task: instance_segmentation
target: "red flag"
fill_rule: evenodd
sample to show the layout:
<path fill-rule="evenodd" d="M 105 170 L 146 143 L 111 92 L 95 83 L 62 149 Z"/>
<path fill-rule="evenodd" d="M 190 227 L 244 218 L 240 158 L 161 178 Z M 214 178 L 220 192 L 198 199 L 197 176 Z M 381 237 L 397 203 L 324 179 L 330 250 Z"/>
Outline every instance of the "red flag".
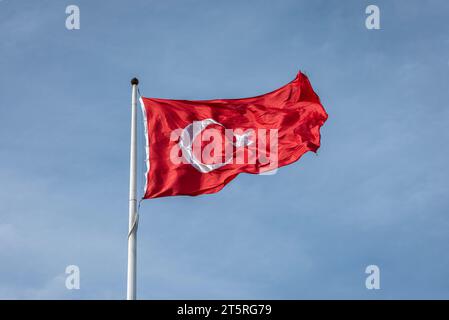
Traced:
<path fill-rule="evenodd" d="M 152 198 L 179 195 L 194 195 L 214 193 L 220 190 L 240 173 L 255 173 L 272 172 L 277 168 L 295 162 L 307 151 L 316 152 L 320 145 L 320 128 L 326 120 L 328 116 L 307 77 L 300 72 L 293 81 L 275 91 L 255 97 L 239 99 L 223 99 L 192 101 L 188 100 L 175 100 L 141 97 L 141 103 L 145 126 L 147 163 L 146 182 L 144 198 Z"/>

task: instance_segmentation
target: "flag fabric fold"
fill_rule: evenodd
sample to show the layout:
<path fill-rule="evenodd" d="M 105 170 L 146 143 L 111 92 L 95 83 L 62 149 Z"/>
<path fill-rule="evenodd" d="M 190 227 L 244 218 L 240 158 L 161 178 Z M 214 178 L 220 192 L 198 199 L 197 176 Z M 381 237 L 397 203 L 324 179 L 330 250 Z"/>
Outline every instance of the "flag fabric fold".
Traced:
<path fill-rule="evenodd" d="M 305 153 L 309 151 L 316 152 L 320 145 L 320 128 L 329 117 L 306 76 L 300 71 L 295 79 L 281 88 L 259 96 L 239 99 L 189 100 L 176 100 L 140 97 L 144 121 L 146 144 L 146 165 L 144 199 L 178 195 L 194 195 L 216 193 L 240 173 L 260 174 L 274 172 L 278 168 L 295 162 Z"/>

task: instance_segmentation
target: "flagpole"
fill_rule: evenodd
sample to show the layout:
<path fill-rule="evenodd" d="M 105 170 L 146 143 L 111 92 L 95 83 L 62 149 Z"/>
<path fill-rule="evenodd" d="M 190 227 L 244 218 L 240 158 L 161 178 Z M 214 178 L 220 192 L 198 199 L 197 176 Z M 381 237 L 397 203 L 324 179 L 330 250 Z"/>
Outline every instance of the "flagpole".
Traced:
<path fill-rule="evenodd" d="M 132 89 L 131 114 L 131 133 L 130 156 L 130 173 L 129 196 L 129 222 L 128 245 L 128 255 L 127 278 L 127 300 L 136 300 L 136 266 L 137 244 L 137 201 L 136 182 L 137 160 L 137 86 L 139 82 L 137 78 L 133 78 L 131 81 Z"/>

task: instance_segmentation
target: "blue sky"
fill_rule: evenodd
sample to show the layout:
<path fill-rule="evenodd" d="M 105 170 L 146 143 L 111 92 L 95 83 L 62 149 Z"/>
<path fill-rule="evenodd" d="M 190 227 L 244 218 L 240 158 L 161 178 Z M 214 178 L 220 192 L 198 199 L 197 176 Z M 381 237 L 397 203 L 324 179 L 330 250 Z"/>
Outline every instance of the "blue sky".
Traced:
<path fill-rule="evenodd" d="M 322 131 L 322 146 L 317 157 L 311 153 L 272 176 L 241 175 L 218 194 L 198 197 L 173 197 L 142 202 L 138 241 L 138 297 L 150 299 L 196 299 L 288 299 L 333 298 L 346 299 L 449 298 L 449 135 L 447 130 L 449 118 L 449 3 L 445 1 L 193 1 L 61 1 L 1 0 L 0 11 L 0 299 L 124 299 L 126 283 L 130 102 L 130 78 L 138 75 L 144 96 L 191 99 L 228 98 L 252 96 L 268 92 L 292 80 L 299 69 L 306 72 L 330 116 Z M 81 29 L 70 31 L 65 28 L 65 7 L 76 3 L 81 10 Z M 69 291 L 64 286 L 66 265 L 79 265 L 81 273 L 81 289 Z M 371 3 L 380 6 L 381 30 L 365 29 L 365 7 Z M 381 290 L 365 289 L 365 267 L 372 264 L 380 266 Z"/>

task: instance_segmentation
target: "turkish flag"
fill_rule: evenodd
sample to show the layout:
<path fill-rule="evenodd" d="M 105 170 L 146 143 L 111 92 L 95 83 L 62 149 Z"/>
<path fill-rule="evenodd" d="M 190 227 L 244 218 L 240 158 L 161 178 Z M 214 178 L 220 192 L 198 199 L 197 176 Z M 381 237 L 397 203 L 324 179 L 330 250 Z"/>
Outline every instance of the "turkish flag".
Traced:
<path fill-rule="evenodd" d="M 286 85 L 272 92 L 251 98 L 203 100 L 196 101 L 186 100 L 174 100 L 144 97 L 140 98 L 144 120 L 146 140 L 147 169 L 144 199 L 168 196 L 210 194 L 220 190 L 240 173 L 256 174 L 274 172 L 278 168 L 297 161 L 307 151 L 316 152 L 320 145 L 320 128 L 326 120 L 328 116 L 317 95 L 313 90 L 308 79 L 303 73 L 299 72 L 295 79 Z"/>

